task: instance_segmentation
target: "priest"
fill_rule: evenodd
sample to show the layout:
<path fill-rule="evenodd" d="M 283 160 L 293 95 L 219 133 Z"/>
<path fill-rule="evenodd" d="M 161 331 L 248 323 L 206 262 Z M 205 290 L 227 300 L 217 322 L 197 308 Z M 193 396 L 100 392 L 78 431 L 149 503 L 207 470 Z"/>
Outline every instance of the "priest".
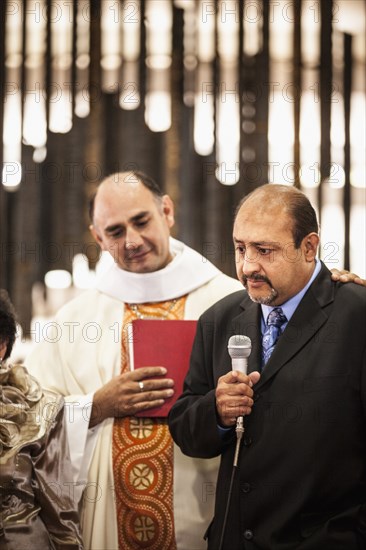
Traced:
<path fill-rule="evenodd" d="M 165 418 L 136 417 L 137 413 L 160 405 L 174 393 L 173 381 L 167 376 L 164 365 L 149 365 L 131 372 L 129 363 L 127 327 L 133 319 L 143 318 L 164 319 L 195 319 L 212 304 L 222 297 L 239 289 L 241 283 L 223 274 L 205 258 L 184 244 L 170 237 L 170 230 L 174 223 L 174 206 L 168 195 L 164 195 L 154 181 L 142 172 L 113 174 L 101 183 L 91 204 L 91 232 L 104 251 L 108 251 L 115 261 L 101 274 L 95 289 L 84 292 L 61 309 L 47 332 L 47 340 L 36 346 L 27 359 L 27 368 L 42 380 L 42 384 L 63 394 L 68 405 L 68 423 L 75 478 L 73 489 L 82 500 L 82 522 L 85 547 L 100 550 L 134 549 L 147 548 L 151 550 L 198 550 L 206 547 L 202 537 L 212 517 L 218 462 L 186 458 L 173 443 Z"/>

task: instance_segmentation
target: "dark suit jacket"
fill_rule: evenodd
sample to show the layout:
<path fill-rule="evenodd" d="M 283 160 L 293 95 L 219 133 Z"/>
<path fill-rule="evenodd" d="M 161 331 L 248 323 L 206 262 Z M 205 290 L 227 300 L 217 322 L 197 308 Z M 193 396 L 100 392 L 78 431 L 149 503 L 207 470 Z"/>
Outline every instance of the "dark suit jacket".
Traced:
<path fill-rule="evenodd" d="M 332 282 L 327 268 L 323 265 L 320 273 L 306 293 L 281 337 L 255 388 L 255 401 L 251 415 L 245 417 L 245 430 L 234 485 L 223 548 L 227 550 L 251 549 L 272 550 L 366 550 L 366 289 L 351 283 L 344 285 Z M 249 371 L 259 370 L 261 346 L 260 325 L 261 308 L 243 290 L 225 298 L 213 306 L 200 318 L 192 353 L 190 369 L 185 382 L 184 392 L 171 411 L 169 419 L 172 436 L 185 454 L 200 457 L 222 456 L 217 485 L 215 516 L 208 532 L 208 549 L 218 550 L 232 467 L 236 433 L 232 429 L 226 437 L 219 436 L 215 404 L 215 389 L 219 377 L 231 369 L 231 361 L 227 351 L 228 338 L 234 334 L 244 334 L 252 339 L 252 352 L 249 358 Z"/>

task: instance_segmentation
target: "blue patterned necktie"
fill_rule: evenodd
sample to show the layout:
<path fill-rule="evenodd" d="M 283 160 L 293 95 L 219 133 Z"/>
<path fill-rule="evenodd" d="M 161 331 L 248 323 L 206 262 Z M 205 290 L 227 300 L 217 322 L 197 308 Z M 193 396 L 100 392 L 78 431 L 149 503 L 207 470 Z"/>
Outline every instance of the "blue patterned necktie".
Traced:
<path fill-rule="evenodd" d="M 262 354 L 263 366 L 266 364 L 272 353 L 279 337 L 282 332 L 281 327 L 286 323 L 287 319 L 283 312 L 282 308 L 274 308 L 268 315 L 266 328 L 262 340 Z"/>

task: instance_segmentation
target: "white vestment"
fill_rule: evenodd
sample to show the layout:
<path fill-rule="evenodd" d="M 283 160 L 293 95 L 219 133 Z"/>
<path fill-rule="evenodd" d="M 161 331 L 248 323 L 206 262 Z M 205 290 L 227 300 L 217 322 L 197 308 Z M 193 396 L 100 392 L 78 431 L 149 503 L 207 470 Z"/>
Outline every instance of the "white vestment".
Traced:
<path fill-rule="evenodd" d="M 171 299 L 188 294 L 185 309 L 185 319 L 196 319 L 209 307 L 224 296 L 243 288 L 239 282 L 223 274 L 196 252 L 172 239 L 171 244 L 175 258 L 167 267 L 157 272 L 144 274 L 128 273 L 114 265 L 105 273 L 95 289 L 86 291 L 63 307 L 43 334 L 47 334 L 47 339 L 32 350 L 26 361 L 27 368 L 41 383 L 43 387 L 59 392 L 65 397 L 68 430 L 74 473 L 74 491 L 78 499 L 84 490 L 82 517 L 85 548 L 95 550 L 118 550 L 118 537 L 113 486 L 112 452 L 112 440 L 113 418 L 108 418 L 93 428 L 88 428 L 93 393 L 121 372 L 121 332 L 125 301 L 132 303 L 154 302 Z M 203 535 L 213 515 L 218 459 L 202 460 L 184 456 L 178 447 L 174 445 L 174 510 L 175 532 L 178 550 L 203 550 L 206 546 Z M 73 480 L 65 480 L 69 485 Z M 124 278 L 119 279 L 121 271 Z"/>

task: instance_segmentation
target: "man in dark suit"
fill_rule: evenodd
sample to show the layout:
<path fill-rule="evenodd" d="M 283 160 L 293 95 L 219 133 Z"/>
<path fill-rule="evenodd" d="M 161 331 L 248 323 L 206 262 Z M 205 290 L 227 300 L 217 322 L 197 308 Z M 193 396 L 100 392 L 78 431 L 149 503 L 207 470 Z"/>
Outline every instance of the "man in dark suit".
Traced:
<path fill-rule="evenodd" d="M 171 411 L 169 422 L 172 436 L 185 454 L 198 457 L 222 456 L 216 491 L 215 516 L 207 532 L 208 550 L 362 550 L 366 545 L 366 289 L 352 283 L 345 285 L 332 281 L 328 269 L 316 257 L 319 241 L 316 214 L 305 195 L 293 187 L 266 184 L 244 198 L 237 211 L 233 234 L 236 251 L 237 274 L 247 291 L 240 291 L 221 300 L 200 317 L 192 353 L 190 369 L 185 382 L 184 392 Z M 227 351 L 228 338 L 236 333 L 249 336 L 252 343 L 247 375 L 231 370 L 231 361 Z M 225 517 L 236 443 L 235 425 L 239 415 L 244 415 L 245 426 L 226 522 Z M 277 321 L 270 326 L 273 316 Z"/>

